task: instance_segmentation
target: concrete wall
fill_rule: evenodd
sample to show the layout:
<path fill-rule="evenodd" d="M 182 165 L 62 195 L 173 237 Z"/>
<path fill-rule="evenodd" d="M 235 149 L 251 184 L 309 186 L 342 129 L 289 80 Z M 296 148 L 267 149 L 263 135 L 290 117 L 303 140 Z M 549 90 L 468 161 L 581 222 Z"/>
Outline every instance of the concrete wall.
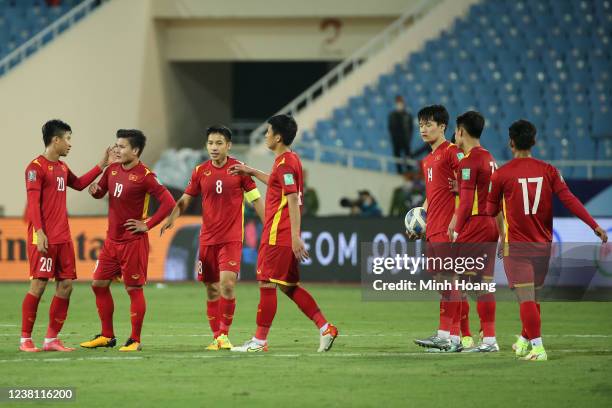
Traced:
<path fill-rule="evenodd" d="M 25 205 L 24 170 L 30 161 L 44 150 L 41 132 L 42 123 L 52 118 L 62 118 L 73 127 L 73 148 L 66 161 L 76 174 L 81 174 L 90 169 L 100 158 L 105 147 L 114 142 L 117 128 L 140 127 L 149 138 L 143 159 L 152 165 L 167 144 L 167 118 L 163 83 L 164 69 L 161 63 L 157 32 L 150 16 L 150 2 L 146 0 L 114 0 L 104 4 L 90 15 L 0 79 L 0 111 L 2 115 L 2 137 L 9 152 L 5 152 L 0 168 L 3 192 L 0 198 L 0 205 L 4 206 L 6 215 L 22 215 Z M 91 199 L 87 193 L 70 191 L 68 195 L 68 209 L 71 214 L 92 214 L 105 212 L 106 202 Z"/>

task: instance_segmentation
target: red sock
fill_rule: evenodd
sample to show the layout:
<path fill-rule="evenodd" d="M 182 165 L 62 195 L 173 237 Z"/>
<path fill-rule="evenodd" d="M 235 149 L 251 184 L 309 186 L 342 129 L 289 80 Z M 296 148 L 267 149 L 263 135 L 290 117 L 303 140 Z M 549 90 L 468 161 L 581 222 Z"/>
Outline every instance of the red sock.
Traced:
<path fill-rule="evenodd" d="M 457 314 L 461 311 L 457 309 L 460 307 L 461 302 L 456 300 L 456 295 L 455 291 L 446 291 L 442 293 L 442 298 L 440 302 L 440 309 L 439 330 L 451 332 L 456 314 Z"/>
<path fill-rule="evenodd" d="M 451 336 L 460 336 L 461 317 L 462 313 L 462 304 L 461 300 L 456 302 L 452 302 L 457 304 L 456 307 L 455 311 L 452 318 L 452 323 L 450 332 Z"/>
<path fill-rule="evenodd" d="M 130 337 L 136 341 L 141 342 L 140 337 L 143 323 L 146 311 L 146 303 L 144 295 L 143 288 L 136 288 L 138 289 L 127 290 L 131 300 L 130 310 L 131 316 L 132 331 Z"/>
<path fill-rule="evenodd" d="M 288 293 L 287 295 L 300 309 L 309 319 L 313 321 L 318 328 L 323 327 L 327 322 L 324 316 L 321 312 L 316 302 L 310 293 L 305 289 L 297 285 L 293 290 Z"/>
<path fill-rule="evenodd" d="M 480 296 L 477 301 L 477 309 L 480 320 L 480 324 L 483 336 L 484 337 L 495 337 L 495 322 L 496 304 L 494 296 L 492 293 Z"/>
<path fill-rule="evenodd" d="M 277 301 L 276 288 L 260 287 L 260 302 L 259 302 L 256 320 L 257 326 L 255 337 L 260 340 L 266 340 L 277 309 Z"/>
<path fill-rule="evenodd" d="M 520 304 L 520 316 L 524 326 L 526 330 L 527 337 L 526 338 L 530 340 L 541 337 L 541 320 L 537 308 L 535 301 L 525 301 Z"/>
<path fill-rule="evenodd" d="M 35 296 L 28 292 L 25 296 L 22 305 L 22 330 L 21 337 L 26 338 L 30 338 L 36 318 L 38 305 L 41 298 Z"/>
<path fill-rule="evenodd" d="M 465 298 L 461 303 L 461 309 L 460 328 L 462 336 L 467 336 L 471 337 L 471 333 L 470 329 L 469 318 L 470 306 L 468 301 Z"/>
<path fill-rule="evenodd" d="M 209 324 L 215 338 L 219 336 L 220 319 L 219 318 L 219 305 L 220 301 L 219 299 L 212 301 L 207 301 L 207 316 Z"/>
<path fill-rule="evenodd" d="M 115 337 L 114 332 L 113 325 L 114 303 L 112 295 L 109 287 L 100 287 L 92 286 L 92 289 L 96 297 L 96 304 L 102 328 L 101 335 L 108 338 L 112 338 Z"/>
<path fill-rule="evenodd" d="M 46 338 L 56 338 L 62 327 L 67 317 L 68 308 L 69 304 L 69 299 L 62 298 L 54 295 L 50 306 L 49 317 L 49 324 L 46 335 Z"/>
<path fill-rule="evenodd" d="M 227 299 L 221 296 L 219 305 L 220 319 L 219 329 L 220 333 L 226 335 L 229 333 L 229 329 L 232 323 L 236 304 L 234 299 Z"/>

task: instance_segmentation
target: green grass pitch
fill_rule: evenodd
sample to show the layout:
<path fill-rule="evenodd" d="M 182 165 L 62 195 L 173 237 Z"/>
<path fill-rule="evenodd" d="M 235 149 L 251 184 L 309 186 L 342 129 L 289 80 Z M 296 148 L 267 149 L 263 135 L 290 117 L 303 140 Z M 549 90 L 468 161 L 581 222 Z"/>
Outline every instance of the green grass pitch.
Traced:
<path fill-rule="evenodd" d="M 76 387 L 76 401 L 64 406 L 102 407 L 161 406 L 269 407 L 388 406 L 436 406 L 583 407 L 612 406 L 612 303 L 545 303 L 542 307 L 544 340 L 550 361 L 539 363 L 516 361 L 510 347 L 519 328 L 518 307 L 514 302 L 498 302 L 498 338 L 502 352 L 489 354 L 427 354 L 412 343 L 413 338 L 430 335 L 437 324 L 437 304 L 432 302 L 362 302 L 359 286 L 320 284 L 305 285 L 314 295 L 327 317 L 338 326 L 341 334 L 330 353 L 317 354 L 318 331 L 280 291 L 279 306 L 269 339 L 270 352 L 244 355 L 227 352 L 207 352 L 203 349 L 211 339 L 204 313 L 205 293 L 201 284 L 172 284 L 160 289 L 151 283 L 146 289 L 148 310 L 143 331 L 143 352 L 120 354 L 117 349 L 91 350 L 79 349 L 72 353 L 22 353 L 17 350 L 20 329 L 21 303 L 28 284 L 0 284 L 0 387 Z M 61 337 L 72 347 L 100 331 L 92 292 L 87 284 L 77 284 L 74 290 L 68 318 Z M 239 345 L 253 334 L 258 292 L 256 284 L 242 283 L 238 285 L 238 301 L 230 339 Z M 115 329 L 119 342 L 124 342 L 129 334 L 128 298 L 122 286 L 115 284 L 112 289 L 115 300 Z M 40 347 L 48 319 L 48 308 L 52 293 L 51 286 L 41 302 L 33 338 Z M 477 333 L 478 319 L 473 305 L 471 315 L 472 331 Z M 34 404 L 21 402 L 2 406 L 26 406 Z"/>

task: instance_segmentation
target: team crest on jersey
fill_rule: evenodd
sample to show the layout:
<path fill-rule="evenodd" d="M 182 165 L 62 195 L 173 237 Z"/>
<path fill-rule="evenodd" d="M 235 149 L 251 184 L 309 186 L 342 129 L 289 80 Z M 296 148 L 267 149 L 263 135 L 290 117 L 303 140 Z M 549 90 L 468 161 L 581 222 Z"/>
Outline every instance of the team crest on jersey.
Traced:
<path fill-rule="evenodd" d="M 459 152 L 458 154 L 457 152 L 457 156 L 458 160 L 462 160 L 465 156 L 463 152 Z"/>
<path fill-rule="evenodd" d="M 112 172 L 111 170 L 111 176 L 113 176 L 117 175 L 117 171 L 113 170 Z"/>
<path fill-rule="evenodd" d="M 28 171 L 28 180 L 29 182 L 33 182 L 36 181 L 36 171 L 32 170 Z"/>
<path fill-rule="evenodd" d="M 64 172 L 68 171 L 67 170 L 66 166 L 62 165 L 61 167 Z"/>
<path fill-rule="evenodd" d="M 470 174 L 471 172 L 469 168 L 465 168 L 467 169 L 462 169 L 462 180 L 470 180 Z"/>
<path fill-rule="evenodd" d="M 128 178 L 130 182 L 131 181 L 136 181 L 138 180 L 138 176 L 134 174 L 130 174 Z"/>

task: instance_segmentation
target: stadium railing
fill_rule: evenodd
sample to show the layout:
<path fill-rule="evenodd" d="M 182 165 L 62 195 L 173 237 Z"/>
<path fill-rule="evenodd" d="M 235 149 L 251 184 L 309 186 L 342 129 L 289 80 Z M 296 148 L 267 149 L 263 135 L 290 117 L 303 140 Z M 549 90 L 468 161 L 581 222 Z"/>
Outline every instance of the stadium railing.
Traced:
<path fill-rule="evenodd" d="M 404 31 L 407 27 L 407 23 L 420 18 L 443 0 L 422 0 L 412 4 L 400 17 L 367 43 L 325 75 L 275 114 L 290 114 L 294 116 L 300 111 L 307 107 L 316 99 L 324 94 L 331 88 L 353 72 L 362 64 L 385 48 L 390 42 Z M 255 146 L 261 143 L 264 137 L 267 125 L 263 123 L 251 133 L 250 140 L 251 146 Z"/>
<path fill-rule="evenodd" d="M 78 21 L 85 17 L 102 4 L 111 0 L 85 0 L 70 10 L 65 14 L 17 48 L 12 51 L 0 60 L 0 76 L 6 73 L 33 54 L 39 49 L 54 39 L 60 34 L 68 29 Z"/>

